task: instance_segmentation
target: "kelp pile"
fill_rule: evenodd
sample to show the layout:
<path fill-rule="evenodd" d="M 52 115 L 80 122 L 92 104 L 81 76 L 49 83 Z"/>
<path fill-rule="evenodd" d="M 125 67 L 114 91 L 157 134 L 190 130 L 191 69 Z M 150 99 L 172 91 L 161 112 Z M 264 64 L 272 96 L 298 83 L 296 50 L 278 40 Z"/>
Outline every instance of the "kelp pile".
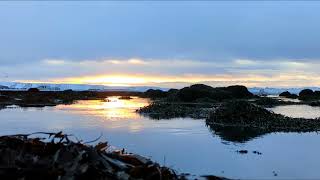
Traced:
<path fill-rule="evenodd" d="M 206 120 L 208 124 L 214 124 L 226 126 L 241 126 L 257 128 L 263 129 L 269 132 L 283 131 L 292 132 L 299 132 L 320 131 L 320 119 L 293 118 L 271 112 L 261 107 L 246 101 L 230 101 L 223 104 L 210 113 L 209 118 Z"/>
<path fill-rule="evenodd" d="M 50 136 L 46 139 L 36 138 L 30 138 L 30 134 L 4 136 L 0 137 L 0 179 L 44 179 L 48 180 L 53 179 L 92 179 L 90 180 L 101 179 L 128 179 L 132 180 L 137 179 L 163 180 L 170 179 L 183 179 L 183 177 L 179 176 L 172 170 L 166 167 L 163 167 L 158 164 L 151 161 L 151 160 L 138 155 L 125 153 L 124 151 L 109 151 L 107 142 L 97 144 L 96 146 L 91 146 L 78 142 L 71 141 L 68 135 L 65 135 L 61 133 L 41 133 Z"/>

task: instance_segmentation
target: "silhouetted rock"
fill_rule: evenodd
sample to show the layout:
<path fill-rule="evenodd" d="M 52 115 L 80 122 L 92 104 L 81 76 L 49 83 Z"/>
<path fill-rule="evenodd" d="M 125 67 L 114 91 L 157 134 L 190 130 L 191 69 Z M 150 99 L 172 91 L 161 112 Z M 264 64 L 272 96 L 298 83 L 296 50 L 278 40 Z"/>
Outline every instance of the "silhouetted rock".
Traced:
<path fill-rule="evenodd" d="M 146 92 L 145 91 L 143 95 L 144 97 L 153 98 L 163 98 L 167 96 L 167 92 L 157 89 L 158 90 L 150 89 L 148 90 Z"/>
<path fill-rule="evenodd" d="M 192 101 L 195 101 L 196 99 L 208 97 L 208 98 L 212 98 L 214 95 L 214 89 L 213 87 L 202 84 L 196 84 L 189 87 L 185 87 L 179 90 L 178 94 L 177 94 L 180 100 L 188 102 Z"/>
<path fill-rule="evenodd" d="M 226 99 L 230 99 L 235 98 L 235 99 L 253 97 L 253 94 L 249 92 L 247 88 L 244 86 L 237 85 L 233 86 L 225 87 L 221 87 L 213 88 L 213 87 L 202 84 L 196 84 L 189 87 L 182 88 L 177 94 L 180 100 L 183 101 L 190 102 L 195 101 L 202 98 L 207 98 L 219 101 Z"/>
<path fill-rule="evenodd" d="M 226 90 L 229 92 L 231 92 L 233 97 L 236 98 L 243 98 L 252 97 L 253 95 L 254 94 L 250 93 L 246 87 L 241 85 L 233 85 L 235 86 L 230 86 L 226 87 Z"/>
<path fill-rule="evenodd" d="M 177 89 L 169 89 L 167 93 L 170 95 L 173 94 L 177 94 L 179 90 Z"/>
<path fill-rule="evenodd" d="M 71 93 L 75 92 L 71 89 L 66 89 L 68 90 L 65 90 L 62 92 L 67 93 Z"/>
<path fill-rule="evenodd" d="M 288 91 L 287 91 L 280 93 L 279 96 L 282 97 L 286 97 L 291 95 L 292 94 Z"/>
<path fill-rule="evenodd" d="M 32 93 L 36 92 L 40 92 L 41 91 L 37 88 L 30 88 L 29 87 L 28 92 L 34 92 Z"/>
<path fill-rule="evenodd" d="M 294 99 L 298 98 L 298 95 L 294 94 L 292 94 L 288 91 L 287 91 L 280 93 L 279 96 L 282 97 Z"/>
<path fill-rule="evenodd" d="M 303 90 L 299 93 L 299 97 L 303 98 L 304 97 L 310 97 L 314 96 L 314 94 L 313 90 L 309 89 L 305 89 Z"/>

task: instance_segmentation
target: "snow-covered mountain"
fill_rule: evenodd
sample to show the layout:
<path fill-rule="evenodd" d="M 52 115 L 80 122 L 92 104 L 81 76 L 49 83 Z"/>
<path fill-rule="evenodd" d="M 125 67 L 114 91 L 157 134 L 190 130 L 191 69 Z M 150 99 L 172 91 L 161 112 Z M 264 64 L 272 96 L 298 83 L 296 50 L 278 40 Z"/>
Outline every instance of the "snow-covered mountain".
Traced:
<path fill-rule="evenodd" d="M 252 88 L 248 88 L 249 91 L 254 94 L 259 94 L 274 95 L 278 95 L 283 92 L 285 91 L 289 91 L 291 93 L 295 94 L 299 94 L 300 91 L 304 89 L 311 89 L 315 91 L 320 91 L 320 87 L 307 87 L 291 88 L 273 88 L 267 87 L 263 88 L 259 87 L 254 87 Z"/>
<path fill-rule="evenodd" d="M 89 90 L 102 91 L 126 91 L 139 92 L 143 92 L 149 89 L 155 89 L 168 90 L 167 88 L 163 88 L 147 86 L 132 86 L 128 87 L 120 86 L 112 86 L 96 85 L 76 84 L 59 84 L 39 83 L 29 83 L 9 82 L 0 82 L 0 88 L 0 89 L 5 90 L 27 90 L 30 88 L 37 88 L 42 91 L 61 91 L 71 89 L 77 91 Z M 5 88 L 1 88 L 2 87 L 9 87 L 9 89 Z"/>

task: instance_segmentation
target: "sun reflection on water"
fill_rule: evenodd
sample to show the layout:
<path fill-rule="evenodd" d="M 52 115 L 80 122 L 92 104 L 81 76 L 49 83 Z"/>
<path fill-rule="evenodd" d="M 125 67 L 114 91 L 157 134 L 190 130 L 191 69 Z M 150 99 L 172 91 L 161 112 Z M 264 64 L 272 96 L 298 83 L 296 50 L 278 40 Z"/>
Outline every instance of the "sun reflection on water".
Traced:
<path fill-rule="evenodd" d="M 149 100 L 147 99 L 143 99 L 135 97 L 133 97 L 129 100 L 119 99 L 119 97 L 109 97 L 104 100 L 105 101 L 98 100 L 94 100 L 78 101 L 77 103 L 70 105 L 60 105 L 56 108 L 60 110 L 65 110 L 70 112 L 74 112 L 78 114 L 85 115 L 104 117 L 107 117 L 107 120 L 118 120 L 122 118 L 138 119 L 140 116 L 139 114 L 135 113 L 135 110 L 141 107 L 145 106 L 149 104 Z"/>

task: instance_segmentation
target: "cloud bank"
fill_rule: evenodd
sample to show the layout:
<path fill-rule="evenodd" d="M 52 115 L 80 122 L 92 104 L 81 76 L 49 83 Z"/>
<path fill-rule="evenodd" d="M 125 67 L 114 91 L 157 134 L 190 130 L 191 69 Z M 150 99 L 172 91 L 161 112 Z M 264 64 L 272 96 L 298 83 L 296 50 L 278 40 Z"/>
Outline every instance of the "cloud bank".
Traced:
<path fill-rule="evenodd" d="M 157 84 L 165 86 L 180 86 L 195 82 L 205 82 L 213 85 L 236 84 L 245 84 L 251 86 L 302 86 L 307 85 L 320 86 L 319 74 L 320 46 L 319 2 L 258 2 L 254 1 L 244 2 L 129 2 L 58 2 L 0 2 L 0 81 L 24 81 L 61 82 L 72 81 L 82 83 L 109 83 L 108 78 L 114 77 L 113 81 L 126 82 L 122 79 L 131 77 L 132 84 Z"/>

